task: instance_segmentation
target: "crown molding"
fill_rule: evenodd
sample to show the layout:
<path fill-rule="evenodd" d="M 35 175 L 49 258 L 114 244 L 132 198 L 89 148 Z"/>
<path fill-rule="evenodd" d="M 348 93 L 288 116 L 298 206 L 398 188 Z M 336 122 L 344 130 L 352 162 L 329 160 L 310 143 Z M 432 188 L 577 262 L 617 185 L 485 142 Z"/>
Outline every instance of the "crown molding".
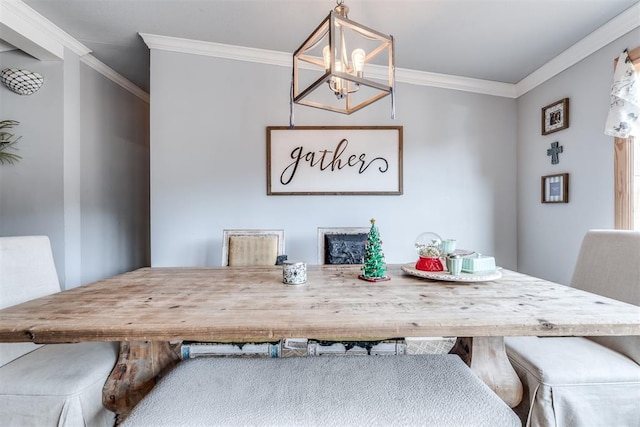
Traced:
<path fill-rule="evenodd" d="M 0 0 L 0 37 L 12 45 L 40 60 L 64 60 L 64 49 L 68 49 L 80 57 L 81 61 L 142 100 L 149 103 L 150 95 L 138 87 L 93 56 L 90 49 L 68 34 L 20 0 Z"/>
<path fill-rule="evenodd" d="M 0 40 L 0 52 L 4 52 L 9 51 L 16 50 L 18 49 L 14 46 L 2 40 Z"/>
<path fill-rule="evenodd" d="M 596 30 L 551 60 L 516 84 L 516 98 L 526 93 L 592 54 L 598 50 L 640 26 L 640 2 L 636 4 L 612 19 Z"/>
<path fill-rule="evenodd" d="M 259 49 L 201 41 L 144 33 L 138 33 L 147 45 L 151 49 L 215 57 L 234 60 L 288 67 L 292 67 L 292 53 Z M 515 98 L 515 86 L 511 84 L 420 71 L 400 68 L 395 68 L 396 82 L 435 87 L 479 93 L 504 97 Z M 386 80 L 388 76 L 386 67 L 373 65 L 368 68 L 368 76 L 374 79 Z M 301 64 L 301 68 L 312 69 L 307 64 Z"/>
<path fill-rule="evenodd" d="M 291 58 L 292 57 L 290 53 L 231 45 L 159 35 L 144 33 L 139 33 L 145 43 L 151 49 L 215 57 L 248 62 L 253 62 L 271 65 L 285 66 L 290 66 Z"/>
<path fill-rule="evenodd" d="M 142 100 L 148 104 L 150 103 L 150 95 L 146 92 L 118 73 L 96 58 L 92 55 L 85 55 L 80 58 L 81 61 L 96 71 Z"/>
<path fill-rule="evenodd" d="M 478 93 L 509 98 L 517 98 L 574 65 L 598 50 L 640 26 L 640 3 L 637 3 L 608 22 L 548 62 L 516 84 L 489 81 L 401 68 L 396 68 L 396 81 L 411 84 Z M 194 54 L 289 67 L 291 66 L 291 53 L 272 51 L 208 42 L 197 41 L 150 34 L 139 33 L 150 49 L 155 49 Z M 373 66 L 370 73 L 372 78 L 386 79 L 386 67 Z"/>
<path fill-rule="evenodd" d="M 510 98 L 517 98 L 570 67 L 625 34 L 640 26 L 640 3 L 637 3 L 526 77 L 516 84 L 497 82 L 400 68 L 396 68 L 396 81 L 404 83 L 471 92 Z M 125 89 L 149 103 L 149 95 L 91 55 L 91 50 L 36 12 L 20 0 L 1 0 L 0 5 L 0 37 L 16 47 L 41 60 L 64 59 L 64 48 L 69 49 L 80 57 L 88 65 Z M 291 67 L 291 53 L 169 37 L 144 33 L 139 33 L 149 48 L 163 50 L 287 67 Z M 368 74 L 373 78 L 386 79 L 386 67 L 373 66 Z"/>
<path fill-rule="evenodd" d="M 41 60 L 64 59 L 64 49 L 67 48 L 81 57 L 92 51 L 55 25 L 20 0 L 1 0 L 0 5 L 0 24 L 1 22 L 0 35 L 8 42 Z"/>
<path fill-rule="evenodd" d="M 21 10 L 13 1 L 0 1 L 0 38 L 30 55 L 40 60 L 55 60 L 62 59 L 64 55 L 64 47 L 54 40 L 40 28 L 33 25 Z"/>
<path fill-rule="evenodd" d="M 516 98 L 516 92 L 514 84 L 491 81 L 429 72 L 419 71 L 408 69 L 396 68 L 396 81 L 412 84 L 477 93 L 509 98 Z"/>

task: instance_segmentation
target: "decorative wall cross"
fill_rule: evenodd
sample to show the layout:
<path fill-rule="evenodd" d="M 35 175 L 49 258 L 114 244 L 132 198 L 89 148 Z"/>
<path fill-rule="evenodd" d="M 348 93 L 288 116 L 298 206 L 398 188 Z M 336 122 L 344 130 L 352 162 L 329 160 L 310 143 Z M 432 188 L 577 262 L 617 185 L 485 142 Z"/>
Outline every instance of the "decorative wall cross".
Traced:
<path fill-rule="evenodd" d="M 559 154 L 563 152 L 563 146 L 559 146 L 559 142 L 556 141 L 551 143 L 551 148 L 547 150 L 547 156 L 551 156 L 551 164 L 558 164 L 559 162 Z"/>

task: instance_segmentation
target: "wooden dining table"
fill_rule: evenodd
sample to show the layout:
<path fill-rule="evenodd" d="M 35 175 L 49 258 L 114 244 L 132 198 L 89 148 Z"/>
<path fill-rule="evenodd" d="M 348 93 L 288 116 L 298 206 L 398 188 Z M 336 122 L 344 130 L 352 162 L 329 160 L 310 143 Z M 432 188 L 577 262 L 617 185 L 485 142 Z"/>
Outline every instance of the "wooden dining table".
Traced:
<path fill-rule="evenodd" d="M 464 282 L 426 279 L 403 271 L 402 265 L 388 265 L 388 281 L 372 282 L 359 279 L 361 265 L 309 265 L 307 283 L 300 285 L 284 285 L 282 267 L 141 268 L 133 271 L 0 310 L 0 342 L 68 343 L 90 341 L 120 341 L 120 357 L 103 389 L 103 404 L 114 412 L 126 414 L 154 384 L 157 376 L 180 361 L 175 346 L 182 340 L 209 342 L 275 342 L 284 338 L 307 338 L 321 340 L 357 340 L 368 341 L 408 337 L 458 337 L 452 352 L 459 355 L 479 377 L 513 408 L 522 399 L 522 385 L 506 357 L 503 336 L 571 336 L 640 335 L 640 307 L 505 269 L 498 279 L 479 282 Z M 410 263 L 404 266 L 406 270 L 414 266 Z"/>

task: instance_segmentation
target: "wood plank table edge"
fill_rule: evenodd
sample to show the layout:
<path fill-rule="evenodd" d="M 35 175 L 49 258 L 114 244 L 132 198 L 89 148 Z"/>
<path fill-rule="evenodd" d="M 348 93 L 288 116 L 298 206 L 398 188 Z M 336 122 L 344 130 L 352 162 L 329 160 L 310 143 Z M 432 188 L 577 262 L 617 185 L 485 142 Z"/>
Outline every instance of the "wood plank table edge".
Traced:
<path fill-rule="evenodd" d="M 248 342 L 301 336 L 328 339 L 386 337 L 461 336 L 452 352 L 462 357 L 473 371 L 510 406 L 515 406 L 522 396 L 522 387 L 509 362 L 504 347 L 504 336 L 613 336 L 640 335 L 638 307 L 504 269 L 502 280 L 475 284 L 459 284 L 421 279 L 403 274 L 400 265 L 388 265 L 393 287 L 366 283 L 357 279 L 358 267 L 309 266 L 309 279 L 305 286 L 288 287 L 282 284 L 281 268 L 144 268 L 5 309 L 0 320 L 0 341 L 46 343 L 93 341 L 122 341 L 119 359 L 104 389 L 104 405 L 116 412 L 125 414 L 153 385 L 162 372 L 180 361 L 168 341 L 180 339 L 203 341 L 235 340 Z M 217 304 L 224 299 L 215 297 L 222 288 L 238 297 L 227 306 L 237 308 L 235 314 L 242 316 L 257 303 L 268 321 L 228 322 L 228 307 Z M 104 310 L 92 310 L 92 304 L 84 304 L 81 311 L 86 320 L 80 326 L 74 310 L 80 301 L 92 301 Z M 583 307 L 570 317 L 562 310 L 564 301 L 570 301 L 572 307 Z M 284 307 L 278 311 L 264 296 L 264 288 Z M 139 312 L 153 321 L 141 327 L 133 312 Z M 331 303 L 338 297 L 348 299 L 342 308 Z M 377 313 L 380 306 L 393 315 L 381 318 Z M 314 316 L 300 316 L 299 311 L 308 309 L 316 311 Z M 126 290 L 128 305 L 123 304 L 124 295 L 114 293 L 114 289 Z M 172 319 L 179 319 L 179 327 L 167 331 Z M 319 325 L 314 321 L 320 318 L 332 320 Z M 48 309 L 56 313 L 52 316 L 44 316 Z M 494 311 L 484 317 L 486 307 Z M 389 304 L 390 296 L 396 297 L 394 304 Z M 201 298 L 204 289 L 209 298 Z"/>

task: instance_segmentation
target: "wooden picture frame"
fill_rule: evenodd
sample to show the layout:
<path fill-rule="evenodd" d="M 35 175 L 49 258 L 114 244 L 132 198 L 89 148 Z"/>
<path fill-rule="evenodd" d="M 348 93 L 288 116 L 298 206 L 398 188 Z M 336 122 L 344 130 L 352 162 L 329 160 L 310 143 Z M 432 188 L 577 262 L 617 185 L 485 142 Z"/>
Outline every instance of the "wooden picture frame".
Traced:
<path fill-rule="evenodd" d="M 569 203 L 569 174 L 565 173 L 552 175 L 542 176 L 541 181 L 541 203 Z"/>
<path fill-rule="evenodd" d="M 401 195 L 403 191 L 403 126 L 300 126 L 292 129 L 286 126 L 269 126 L 267 130 L 267 195 Z"/>
<path fill-rule="evenodd" d="M 565 98 L 548 105 L 541 109 L 541 131 L 542 135 L 545 135 L 565 129 L 569 127 L 569 98 Z"/>

